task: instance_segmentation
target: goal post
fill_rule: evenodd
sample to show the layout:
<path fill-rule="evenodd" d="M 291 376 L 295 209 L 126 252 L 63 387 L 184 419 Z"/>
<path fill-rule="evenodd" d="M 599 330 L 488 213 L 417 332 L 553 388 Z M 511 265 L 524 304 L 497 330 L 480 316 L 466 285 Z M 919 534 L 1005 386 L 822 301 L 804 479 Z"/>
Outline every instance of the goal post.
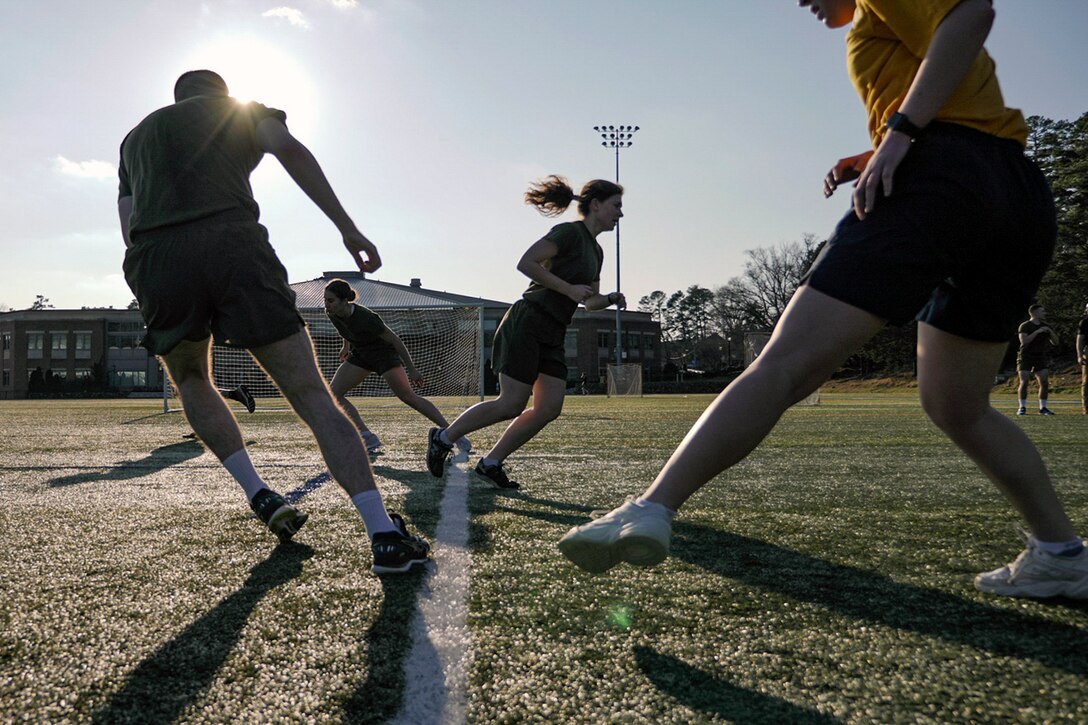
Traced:
<path fill-rule="evenodd" d="M 482 307 L 417 307 L 375 309 L 387 326 L 402 339 L 425 383 L 415 390 L 424 397 L 444 399 L 438 404 L 441 409 L 462 409 L 483 399 L 482 371 L 483 311 Z M 287 404 L 281 393 L 246 350 L 218 345 L 212 345 L 212 368 L 215 385 L 221 389 L 230 389 L 243 384 L 258 401 L 258 409 L 286 408 Z M 339 353 L 344 342 L 323 311 L 301 309 L 300 313 L 313 342 L 319 370 L 330 382 L 340 364 Z M 371 375 L 347 394 L 351 398 L 386 398 L 396 400 L 394 393 L 380 375 Z M 181 407 L 174 385 L 164 386 L 165 410 L 177 410 Z"/>
<path fill-rule="evenodd" d="M 607 369 L 607 397 L 620 396 L 642 396 L 642 366 L 637 363 L 623 363 L 621 364 L 608 364 Z"/>
<path fill-rule="evenodd" d="M 772 335 L 766 332 L 746 332 L 744 335 L 744 364 L 745 368 L 751 365 L 763 350 Z M 798 406 L 812 406 L 819 405 L 820 401 L 820 392 L 818 388 L 808 396 L 795 404 Z"/>

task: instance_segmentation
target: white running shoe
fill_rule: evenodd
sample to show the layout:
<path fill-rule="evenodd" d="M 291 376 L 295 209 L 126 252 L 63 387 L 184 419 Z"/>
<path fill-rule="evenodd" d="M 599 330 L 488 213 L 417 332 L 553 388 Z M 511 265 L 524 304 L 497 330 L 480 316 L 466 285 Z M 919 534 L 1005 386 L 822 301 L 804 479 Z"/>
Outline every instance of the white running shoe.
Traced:
<path fill-rule="evenodd" d="M 987 593 L 1016 597 L 1043 598 L 1059 596 L 1081 599 L 1088 599 L 1088 547 L 1075 556 L 1052 555 L 1039 549 L 1029 536 L 1027 547 L 1013 562 L 993 571 L 978 574 L 974 580 L 976 588 Z"/>
<path fill-rule="evenodd" d="M 662 562 L 668 555 L 671 537 L 671 520 L 674 514 L 659 505 L 642 506 L 636 503 L 634 497 L 629 497 L 626 503 L 601 517 L 571 529 L 558 543 L 559 550 L 577 566 L 592 573 L 602 573 L 623 561 L 638 566 L 648 567 Z"/>

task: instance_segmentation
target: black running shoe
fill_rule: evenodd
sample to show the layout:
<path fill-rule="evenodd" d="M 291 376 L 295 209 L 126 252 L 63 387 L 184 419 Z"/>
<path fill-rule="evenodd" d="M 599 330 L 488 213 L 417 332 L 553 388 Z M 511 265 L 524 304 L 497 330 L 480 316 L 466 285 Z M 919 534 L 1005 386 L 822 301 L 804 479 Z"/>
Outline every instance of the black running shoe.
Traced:
<path fill-rule="evenodd" d="M 430 429 L 428 436 L 427 463 L 428 469 L 433 476 L 441 478 L 443 474 L 445 463 L 452 450 L 453 446 L 443 443 L 439 435 L 440 429 L 436 427 Z"/>
<path fill-rule="evenodd" d="M 1048 408 L 1041 408 L 1039 412 L 1042 415 L 1052 416 L 1056 414 Z"/>
<path fill-rule="evenodd" d="M 503 469 L 501 463 L 490 466 L 485 466 L 482 458 L 474 470 L 477 474 L 489 480 L 501 488 L 512 489 L 517 489 L 521 487 L 518 482 L 510 480 Z"/>
<path fill-rule="evenodd" d="M 252 509 L 261 521 L 265 523 L 272 532 L 276 534 L 282 543 L 290 541 L 294 534 L 298 532 L 308 519 L 308 515 L 287 503 L 283 496 L 270 489 L 265 488 L 258 492 L 250 504 Z"/>
<path fill-rule="evenodd" d="M 390 517 L 397 531 L 376 534 L 372 542 L 373 563 L 372 572 L 376 574 L 403 573 L 409 571 L 415 564 L 424 564 L 428 559 L 430 546 L 423 538 L 409 534 L 404 521 L 400 515 L 390 512 Z"/>
<path fill-rule="evenodd" d="M 240 385 L 227 393 L 226 397 L 241 403 L 249 413 L 255 412 L 255 400 L 253 396 L 244 385 Z"/>

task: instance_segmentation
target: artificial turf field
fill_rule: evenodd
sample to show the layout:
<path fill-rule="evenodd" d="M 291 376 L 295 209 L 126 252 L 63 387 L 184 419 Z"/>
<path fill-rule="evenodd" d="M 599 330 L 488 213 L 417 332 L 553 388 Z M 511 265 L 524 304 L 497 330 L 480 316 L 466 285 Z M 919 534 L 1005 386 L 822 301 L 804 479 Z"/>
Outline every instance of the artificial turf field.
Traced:
<path fill-rule="evenodd" d="M 282 546 L 251 516 L 238 486 L 189 433 L 185 419 L 154 401 L 0 401 L 0 722 L 404 722 L 451 719 L 473 722 L 1088 722 L 1088 604 L 997 599 L 974 591 L 971 576 L 1012 559 L 1020 549 L 1011 512 L 979 472 L 929 425 L 910 394 L 824 395 L 820 406 L 793 409 L 753 456 L 692 498 L 674 527 L 673 557 L 653 571 L 622 567 L 602 576 L 581 573 L 559 555 L 554 542 L 571 526 L 643 489 L 711 398 L 707 397 L 569 398 L 563 415 L 508 463 L 521 492 L 500 492 L 468 474 L 466 567 L 376 578 L 360 521 L 341 490 L 325 479 L 316 444 L 289 412 L 239 413 L 240 424 L 258 470 L 312 516 L 293 544 Z M 448 485 L 428 475 L 422 459 L 428 422 L 405 407 L 365 401 L 362 413 L 386 444 L 374 467 L 388 504 L 443 551 L 440 509 Z M 1038 443 L 1079 529 L 1088 532 L 1088 421 L 1070 399 L 1050 402 L 1059 415 L 1015 418 Z M 438 634 L 411 652 L 418 608 L 464 590 L 466 639 Z M 405 701 L 424 697 L 459 701 L 432 718 Z M 502 429 L 497 426 L 472 436 L 477 450 L 485 450 Z M 441 672 L 452 648 L 459 671 Z M 465 480 L 463 462 L 445 480 Z"/>

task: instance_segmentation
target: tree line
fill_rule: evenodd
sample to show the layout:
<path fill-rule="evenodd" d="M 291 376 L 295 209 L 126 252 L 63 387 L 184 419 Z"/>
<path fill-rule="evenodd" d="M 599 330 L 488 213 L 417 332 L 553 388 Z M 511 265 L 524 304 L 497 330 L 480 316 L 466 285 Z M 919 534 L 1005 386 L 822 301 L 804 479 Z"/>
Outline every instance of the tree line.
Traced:
<path fill-rule="evenodd" d="M 671 294 L 658 290 L 639 299 L 639 310 L 650 313 L 661 325 L 664 356 L 670 367 L 722 372 L 741 367 L 745 332 L 770 332 L 825 241 L 806 233 L 801 240 L 748 250 L 741 274 L 712 289 L 694 285 Z M 1047 308 L 1047 320 L 1063 339 L 1057 355 L 1072 355 L 1075 325 L 1088 302 L 1088 112 L 1074 121 L 1049 119 L 1041 116 L 1030 116 L 1027 152 L 1039 166 L 1051 184 L 1057 209 L 1058 235 L 1054 259 L 1039 288 L 1036 300 Z M 861 374 L 906 372 L 914 370 L 916 322 L 902 326 L 886 328 L 846 362 L 847 370 Z M 1016 351 L 1016 336 L 1010 336 L 1009 365 Z"/>

